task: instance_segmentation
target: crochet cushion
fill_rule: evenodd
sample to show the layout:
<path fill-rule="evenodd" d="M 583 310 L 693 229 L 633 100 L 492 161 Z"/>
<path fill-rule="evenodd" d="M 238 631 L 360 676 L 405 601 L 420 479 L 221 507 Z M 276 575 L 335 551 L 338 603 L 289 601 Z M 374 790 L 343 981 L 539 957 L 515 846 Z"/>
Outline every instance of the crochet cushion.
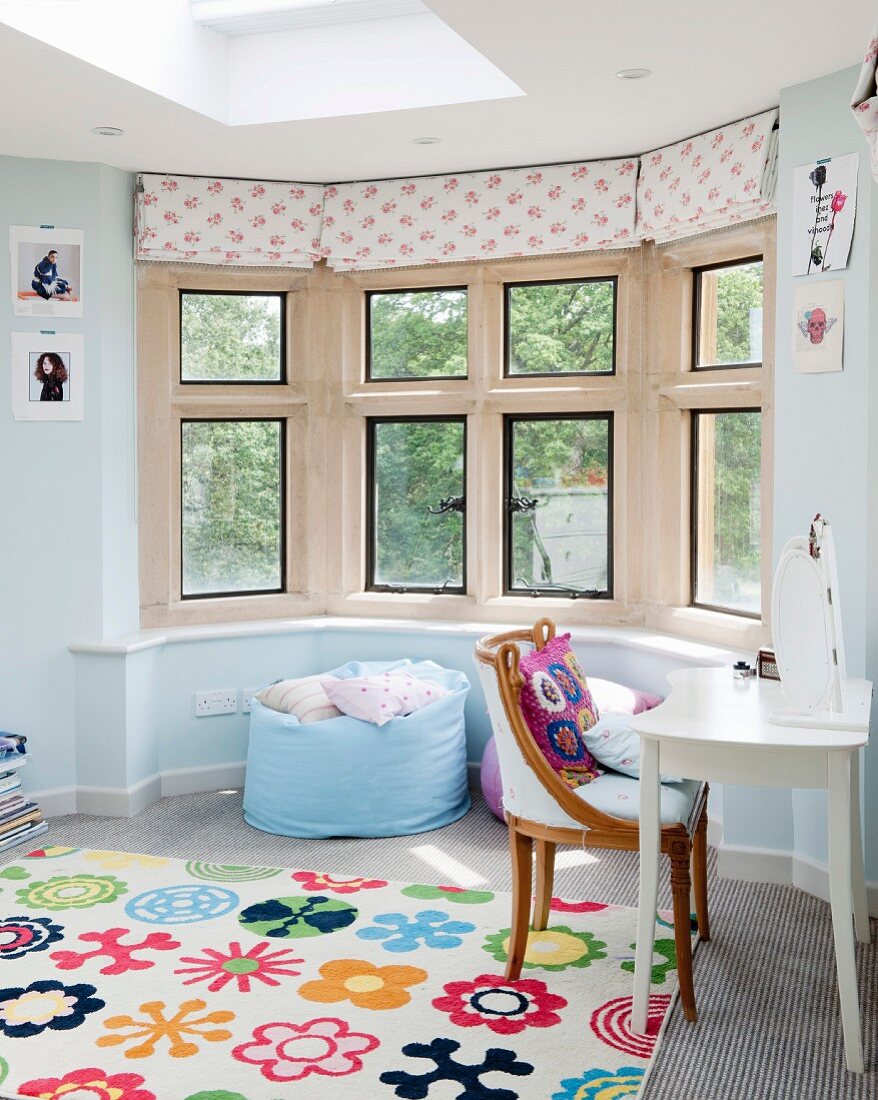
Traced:
<path fill-rule="evenodd" d="M 584 674 L 569 644 L 570 633 L 554 637 L 542 650 L 536 650 L 521 657 L 519 667 L 524 680 L 520 696 L 522 715 L 535 742 L 551 767 L 568 786 L 575 788 L 588 783 L 602 773 L 582 736 L 597 722 L 599 716 Z"/>

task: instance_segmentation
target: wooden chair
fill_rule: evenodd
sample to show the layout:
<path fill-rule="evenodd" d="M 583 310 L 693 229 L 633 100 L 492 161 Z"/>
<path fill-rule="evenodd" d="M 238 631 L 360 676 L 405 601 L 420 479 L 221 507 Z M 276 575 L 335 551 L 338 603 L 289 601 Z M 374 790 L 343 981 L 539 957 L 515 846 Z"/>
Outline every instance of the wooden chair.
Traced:
<path fill-rule="evenodd" d="M 527 945 L 532 879 L 532 851 L 536 843 L 536 884 L 532 929 L 546 929 L 552 893 L 556 844 L 634 851 L 639 850 L 639 820 L 614 817 L 590 804 L 584 798 L 595 797 L 601 777 L 575 791 L 568 787 L 545 760 L 526 726 L 518 701 L 524 681 L 519 669 L 520 643 L 541 650 L 555 635 L 554 623 L 543 618 L 530 630 L 521 630 L 485 637 L 476 644 L 475 656 L 491 714 L 503 782 L 503 804 L 508 825 L 513 878 L 513 908 L 506 980 L 519 979 Z M 685 1018 L 694 1022 L 697 1018 L 692 969 L 692 949 L 690 919 L 691 863 L 699 939 L 710 939 L 707 894 L 707 784 L 700 784 L 695 790 L 687 820 L 662 824 L 661 849 L 670 859 L 675 942 L 679 983 Z"/>

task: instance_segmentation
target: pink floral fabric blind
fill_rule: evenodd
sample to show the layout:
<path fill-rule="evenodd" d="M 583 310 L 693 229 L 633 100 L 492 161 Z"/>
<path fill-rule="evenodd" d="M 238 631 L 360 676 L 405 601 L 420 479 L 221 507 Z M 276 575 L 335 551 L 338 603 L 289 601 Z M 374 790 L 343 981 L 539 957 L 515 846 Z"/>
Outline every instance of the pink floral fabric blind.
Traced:
<path fill-rule="evenodd" d="M 141 176 L 136 205 L 136 254 L 138 259 L 217 264 L 309 268 L 320 254 L 320 234 L 323 204 L 323 185 L 235 180 L 185 176 L 162 176 L 145 174 Z"/>
<path fill-rule="evenodd" d="M 870 150 L 872 175 L 878 181 L 878 85 L 876 85 L 876 66 L 878 66 L 878 24 L 867 47 L 857 87 L 851 105 L 855 119 L 862 131 Z"/>
<path fill-rule="evenodd" d="M 374 269 L 635 246 L 635 190 L 637 159 L 618 160 L 340 185 L 326 188 L 321 251 L 334 269 Z"/>
<path fill-rule="evenodd" d="M 777 132 L 775 128 L 779 112 L 775 109 L 642 156 L 637 187 L 637 233 L 639 237 L 664 241 L 772 213 L 777 169 Z"/>

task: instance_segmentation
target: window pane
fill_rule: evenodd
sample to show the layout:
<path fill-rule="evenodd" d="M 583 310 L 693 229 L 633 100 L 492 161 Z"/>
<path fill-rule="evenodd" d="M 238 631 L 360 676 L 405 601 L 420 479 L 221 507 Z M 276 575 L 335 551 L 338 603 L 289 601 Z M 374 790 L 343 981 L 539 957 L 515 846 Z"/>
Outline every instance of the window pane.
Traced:
<path fill-rule="evenodd" d="M 282 557 L 282 466 L 283 434 L 281 421 L 188 421 L 182 423 L 182 592 L 184 597 L 205 594 L 281 590 L 283 586 Z"/>
<path fill-rule="evenodd" d="M 609 415 L 598 418 L 516 419 L 507 422 L 507 431 L 511 431 L 507 477 L 509 508 L 507 559 L 511 566 L 508 587 L 510 591 L 559 587 L 593 595 L 609 595 L 610 581 L 611 422 Z"/>
<path fill-rule="evenodd" d="M 761 538 L 761 412 L 696 413 L 695 539 L 696 555 L 694 602 L 759 615 L 761 608 Z"/>
<path fill-rule="evenodd" d="M 615 279 L 604 280 L 507 286 L 507 375 L 517 375 L 612 372 L 614 367 Z"/>
<path fill-rule="evenodd" d="M 467 293 L 466 288 L 369 294 L 366 300 L 369 313 L 369 364 L 368 377 L 372 380 L 467 376 Z"/>
<path fill-rule="evenodd" d="M 699 323 L 697 357 L 697 367 L 732 365 L 759 364 L 762 360 L 763 289 L 763 265 L 761 260 L 753 262 L 698 272 L 698 311 Z"/>
<path fill-rule="evenodd" d="M 186 382 L 213 381 L 238 382 L 275 382 L 283 380 L 282 322 L 283 295 L 214 294 L 183 292 L 181 296 L 181 381 Z"/>
<path fill-rule="evenodd" d="M 463 420 L 415 421 L 372 421 L 373 512 L 371 533 L 373 560 L 371 584 L 454 589 L 464 589 L 464 512 L 448 507 L 439 514 L 429 511 L 463 499 L 465 492 L 465 426 Z"/>

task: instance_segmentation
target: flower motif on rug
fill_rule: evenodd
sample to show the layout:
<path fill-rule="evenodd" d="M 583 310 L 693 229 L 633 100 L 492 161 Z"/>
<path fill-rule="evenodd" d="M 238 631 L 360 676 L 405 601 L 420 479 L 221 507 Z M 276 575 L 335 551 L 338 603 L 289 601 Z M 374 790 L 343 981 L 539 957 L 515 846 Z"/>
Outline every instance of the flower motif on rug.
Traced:
<path fill-rule="evenodd" d="M 300 1080 L 312 1074 L 337 1077 L 352 1074 L 362 1069 L 362 1055 L 377 1048 L 380 1042 L 375 1036 L 350 1030 L 346 1022 L 336 1018 L 318 1018 L 299 1024 L 288 1022 L 274 1022 L 258 1026 L 253 1032 L 253 1041 L 236 1046 L 232 1053 L 238 1061 L 259 1066 L 263 1077 L 272 1082 L 288 1082 Z"/>
<path fill-rule="evenodd" d="M 468 1028 L 485 1024 L 493 1033 L 505 1035 L 517 1034 L 529 1027 L 547 1028 L 560 1023 L 559 1010 L 567 1006 L 567 1000 L 549 992 L 545 983 L 535 979 L 524 979 L 509 981 L 498 975 L 483 974 L 470 981 L 455 981 L 444 985 L 446 996 L 434 999 L 432 1005 L 439 1010 L 448 1013 L 451 1023 Z"/>
<path fill-rule="evenodd" d="M 657 939 L 654 944 L 654 955 L 661 956 L 662 962 L 654 962 L 651 972 L 651 985 L 657 985 L 664 984 L 669 973 L 677 969 L 675 941 L 671 939 Z M 635 966 L 634 958 L 627 958 L 621 964 L 621 970 L 634 974 Z M 636 951 L 636 942 L 629 945 L 632 951 Z"/>
<path fill-rule="evenodd" d="M 301 964 L 303 959 L 294 957 L 290 949 L 281 949 L 265 954 L 270 945 L 266 942 L 257 943 L 244 954 L 240 942 L 230 942 L 227 951 L 223 952 L 210 948 L 203 948 L 204 957 L 181 957 L 180 962 L 194 964 L 188 967 L 175 969 L 174 973 L 180 975 L 189 974 L 194 975 L 184 981 L 185 986 L 209 980 L 208 991 L 217 992 L 233 981 L 237 982 L 238 992 L 247 993 L 251 991 L 251 980 L 273 987 L 279 986 L 278 976 L 283 977 L 299 976 L 302 971 L 293 968 L 293 964 Z"/>
<path fill-rule="evenodd" d="M 374 916 L 374 925 L 359 930 L 356 935 L 363 940 L 382 941 L 383 950 L 398 953 L 414 951 L 422 944 L 427 948 L 443 950 L 459 947 L 463 942 L 461 936 L 475 930 L 475 925 L 468 922 L 451 920 L 446 912 L 434 910 L 419 911 L 413 919 L 402 913 L 385 913 Z"/>
<path fill-rule="evenodd" d="M 30 952 L 43 951 L 51 945 L 63 939 L 63 926 L 53 923 L 50 918 L 21 916 L 14 916 L 0 919 L 0 961 L 16 959 Z"/>
<path fill-rule="evenodd" d="M 148 868 L 155 868 L 167 865 L 170 861 L 169 859 L 150 855 L 122 852 L 110 850 L 91 850 L 83 854 L 86 860 L 97 863 L 103 870 L 120 870 L 137 867 Z"/>
<path fill-rule="evenodd" d="M 544 930 L 529 932 L 523 967 L 528 968 L 539 968 L 551 971 L 557 971 L 572 967 L 588 967 L 595 961 L 606 958 L 606 944 L 589 932 L 576 932 L 565 926 L 552 926 Z M 506 928 L 487 937 L 483 947 L 497 962 L 505 962 L 508 957 L 510 929 Z"/>
<path fill-rule="evenodd" d="M 26 854 L 23 858 L 29 859 L 52 858 L 58 858 L 79 852 L 79 848 L 55 846 L 45 846 L 47 847 L 34 850 Z"/>
<path fill-rule="evenodd" d="M 30 873 L 23 868 L 16 865 L 10 865 L 0 871 L 0 879 L 4 879 L 10 881 L 22 881 L 30 878 Z"/>
<path fill-rule="evenodd" d="M 64 1100 L 68 1097 L 86 1097 L 90 1100 L 157 1100 L 155 1094 L 140 1087 L 145 1084 L 143 1076 L 133 1073 L 110 1073 L 99 1068 L 88 1067 L 69 1072 L 60 1078 L 44 1078 L 28 1081 L 19 1086 L 19 1093 L 25 1096 L 36 1097 L 40 1100 Z"/>
<path fill-rule="evenodd" d="M 322 1003 L 335 1003 L 349 999 L 356 1007 L 373 1010 L 386 1010 L 400 1008 L 412 999 L 407 987 L 424 982 L 428 976 L 427 972 L 419 968 L 410 966 L 391 966 L 378 967 L 366 961 L 353 959 L 341 959 L 326 963 L 319 968 L 321 980 L 310 981 L 300 986 L 299 995 L 306 999 Z"/>
<path fill-rule="evenodd" d="M 386 880 L 362 878 L 337 879 L 325 873 L 309 871 L 297 871 L 290 876 L 306 891 L 325 892 L 344 894 L 358 892 L 362 890 L 382 888 L 388 885 Z"/>
<path fill-rule="evenodd" d="M 101 876 L 81 873 L 71 876 L 55 876 L 46 882 L 32 882 L 16 892 L 20 904 L 55 911 L 90 908 L 95 905 L 113 902 L 128 891 L 127 884 L 111 876 Z"/>
<path fill-rule="evenodd" d="M 202 880 L 224 882 L 253 882 L 275 877 L 281 873 L 281 868 L 251 867 L 247 866 L 214 864 L 200 861 L 188 861 L 185 866 L 188 873 L 194 877 Z"/>
<path fill-rule="evenodd" d="M 487 891 L 482 891 L 446 885 L 438 886 L 416 884 L 404 888 L 400 892 L 405 896 L 412 897 L 422 900 L 441 900 L 461 904 L 485 904 L 494 899 L 494 893 Z"/>
<path fill-rule="evenodd" d="M 249 1100 L 242 1094 L 222 1089 L 211 1089 L 190 1095 L 184 1100 Z"/>
<path fill-rule="evenodd" d="M 93 985 L 81 984 L 66 986 L 60 982 L 51 980 L 35 981 L 25 988 L 20 987 L 0 989 L 0 1032 L 11 1038 L 26 1038 L 40 1034 L 47 1029 L 56 1030 L 69 1030 L 80 1026 L 85 1022 L 86 1016 L 105 1007 L 105 1001 L 94 996 L 96 989 Z"/>
<path fill-rule="evenodd" d="M 135 958 L 134 953 L 138 951 L 166 951 L 178 949 L 182 945 L 167 933 L 151 933 L 136 943 L 124 945 L 120 942 L 122 937 L 132 933 L 126 928 L 112 928 L 102 932 L 98 931 L 82 933 L 78 938 L 81 942 L 98 944 L 92 951 L 82 952 L 63 950 L 53 952 L 50 957 L 60 971 L 78 969 L 91 959 L 106 956 L 110 961 L 99 972 L 104 975 L 116 975 L 151 968 L 156 964 L 153 960 Z"/>
<path fill-rule="evenodd" d="M 616 1100 L 625 1096 L 636 1097 L 643 1082 L 645 1069 L 636 1067 L 624 1066 L 615 1071 L 594 1068 L 587 1071 L 582 1077 L 562 1080 L 561 1087 L 563 1091 L 554 1093 L 550 1100 L 605 1100 L 608 1096 Z"/>
<path fill-rule="evenodd" d="M 647 1033 L 643 1035 L 632 1031 L 631 1026 L 632 996 L 621 997 L 607 1002 L 593 1011 L 590 1021 L 591 1030 L 597 1037 L 610 1046 L 626 1054 L 646 1059 L 650 1058 L 656 1045 L 661 1025 L 670 1006 L 671 998 L 670 994 L 652 994 L 649 999 L 647 1022 Z"/>
<path fill-rule="evenodd" d="M 428 1044 L 410 1043 L 402 1048 L 402 1054 L 412 1058 L 431 1059 L 436 1065 L 432 1071 L 416 1074 L 403 1070 L 386 1071 L 379 1077 L 383 1083 L 395 1086 L 395 1095 L 406 1100 L 420 1100 L 427 1097 L 432 1085 L 438 1082 L 453 1082 L 462 1086 L 462 1091 L 454 1093 L 456 1100 L 514 1100 L 520 1094 L 511 1090 L 491 1088 L 481 1082 L 482 1075 L 493 1073 L 504 1073 L 514 1076 L 528 1076 L 533 1072 L 534 1066 L 518 1059 L 514 1051 L 501 1048 L 492 1048 L 486 1051 L 482 1063 L 468 1064 L 457 1061 L 453 1056 L 460 1048 L 460 1042 L 447 1038 L 436 1038 Z"/>
<path fill-rule="evenodd" d="M 258 936 L 272 938 L 306 938 L 340 931 L 354 922 L 358 915 L 358 910 L 348 903 L 318 895 L 309 897 L 284 897 L 266 900 L 250 905 L 239 914 L 238 920 L 242 927 Z"/>
<path fill-rule="evenodd" d="M 550 903 L 550 909 L 557 912 L 576 913 L 619 912 L 624 910 L 623 906 L 585 901 L 569 901 L 556 897 L 552 897 Z"/>
<path fill-rule="evenodd" d="M 134 1059 L 148 1057 L 154 1054 L 162 1039 L 168 1039 L 170 1056 L 176 1058 L 189 1057 L 199 1052 L 199 1046 L 188 1037 L 199 1038 L 207 1042 L 221 1042 L 232 1038 L 232 1032 L 224 1028 L 216 1029 L 208 1025 L 227 1023 L 235 1019 L 235 1013 L 226 1010 L 216 1011 L 192 1018 L 208 1006 L 202 999 L 182 1002 L 175 1014 L 168 1019 L 165 1015 L 165 1003 L 160 1001 L 148 1002 L 139 1006 L 146 1019 L 135 1019 L 129 1015 L 121 1015 L 108 1018 L 103 1021 L 105 1027 L 111 1030 L 127 1030 L 129 1034 L 104 1035 L 95 1040 L 98 1047 L 118 1046 L 136 1038 L 144 1041 L 124 1051 L 125 1057 Z"/>
<path fill-rule="evenodd" d="M 221 887 L 190 884 L 185 884 L 147 891 L 130 900 L 125 907 L 126 914 L 133 919 L 152 924 L 181 925 L 209 920 L 226 915 L 238 906 L 239 898 L 237 894 Z"/>
<path fill-rule="evenodd" d="M 9 1066 L 5 1059 L 0 1055 L 0 1085 L 7 1079 L 9 1071 Z"/>

